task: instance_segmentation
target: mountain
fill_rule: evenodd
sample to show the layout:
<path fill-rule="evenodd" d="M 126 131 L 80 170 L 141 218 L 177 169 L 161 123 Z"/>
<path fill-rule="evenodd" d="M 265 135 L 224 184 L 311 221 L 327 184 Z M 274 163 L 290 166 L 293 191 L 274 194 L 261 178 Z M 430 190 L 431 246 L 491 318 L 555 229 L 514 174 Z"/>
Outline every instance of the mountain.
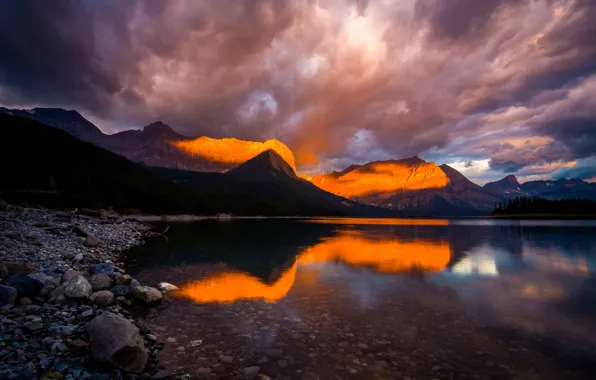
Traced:
<path fill-rule="evenodd" d="M 54 207 L 83 207 L 96 208 L 111 207 L 123 211 L 135 209 L 145 212 L 158 213 L 194 212 L 204 214 L 215 214 L 224 200 L 210 195 L 197 193 L 164 180 L 139 165 L 134 163 L 123 157 L 76 138 L 63 131 L 48 126 L 30 118 L 0 114 L 0 163 L 2 178 L 0 185 L 1 197 L 5 200 L 38 204 Z"/>
<path fill-rule="evenodd" d="M 551 200 L 556 200 L 576 198 L 583 199 L 596 200 L 596 184 L 583 181 L 579 179 L 568 179 L 531 181 L 519 184 L 515 176 L 510 175 L 496 182 L 487 183 L 484 188 L 503 198 L 508 198 L 514 196 L 528 196 L 539 197 Z M 514 188 L 513 181 L 518 184 Z"/>
<path fill-rule="evenodd" d="M 363 165 L 354 165 L 345 170 L 324 175 L 315 176 L 312 180 L 317 186 L 334 193 L 367 204 L 382 207 L 387 207 L 398 211 L 403 214 L 415 216 L 451 216 L 487 214 L 493 209 L 499 197 L 473 183 L 456 170 L 446 165 L 439 166 L 416 157 L 406 159 L 373 162 Z"/>
<path fill-rule="evenodd" d="M 520 184 L 517 179 L 514 175 L 509 175 L 498 181 L 488 183 L 483 186 L 483 188 L 494 193 L 498 195 L 509 195 L 507 196 L 523 195 Z"/>
<path fill-rule="evenodd" d="M 330 193 L 319 188 L 308 181 L 298 177 L 293 169 L 282 157 L 271 149 L 260 154 L 226 173 L 206 173 L 157 168 L 151 169 L 156 173 L 179 184 L 184 184 L 190 188 L 202 190 L 209 189 L 231 200 L 242 202 L 249 198 L 253 203 L 248 214 L 260 214 L 299 215 L 312 216 L 323 215 L 346 216 L 391 216 L 395 213 L 385 209 L 364 205 Z"/>
<path fill-rule="evenodd" d="M 196 138 L 188 137 L 178 133 L 160 120 L 146 126 L 140 130 L 129 130 L 110 135 L 105 134 L 76 111 L 57 108 L 35 108 L 31 110 L 24 110 L 0 108 L 0 113 L 29 118 L 65 131 L 78 138 L 104 148 L 121 155 L 131 160 L 145 165 L 196 171 L 226 171 L 269 149 L 273 149 L 279 154 L 295 169 L 294 157 L 290 149 L 280 141 L 270 140 L 263 142 L 246 141 L 233 138 L 216 139 L 203 136 Z"/>

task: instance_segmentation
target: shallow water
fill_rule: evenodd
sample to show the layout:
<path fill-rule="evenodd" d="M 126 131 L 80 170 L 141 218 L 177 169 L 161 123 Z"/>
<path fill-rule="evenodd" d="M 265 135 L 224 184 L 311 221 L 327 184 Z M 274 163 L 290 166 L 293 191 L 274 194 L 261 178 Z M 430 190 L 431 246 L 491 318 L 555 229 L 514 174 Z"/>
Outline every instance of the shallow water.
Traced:
<path fill-rule="evenodd" d="M 479 219 L 442 220 L 430 219 L 325 219 L 303 220 L 266 219 L 221 221 L 209 220 L 171 225 L 166 239 L 160 237 L 130 251 L 127 260 L 133 274 L 144 284 L 154 285 L 163 280 L 181 287 L 146 317 L 146 322 L 165 345 L 161 358 L 165 369 L 187 372 L 197 378 L 246 378 L 246 367 L 259 366 L 259 376 L 283 379 L 428 379 L 438 378 L 525 379 L 594 378 L 596 371 L 596 255 L 596 223 L 592 221 L 522 221 Z"/>

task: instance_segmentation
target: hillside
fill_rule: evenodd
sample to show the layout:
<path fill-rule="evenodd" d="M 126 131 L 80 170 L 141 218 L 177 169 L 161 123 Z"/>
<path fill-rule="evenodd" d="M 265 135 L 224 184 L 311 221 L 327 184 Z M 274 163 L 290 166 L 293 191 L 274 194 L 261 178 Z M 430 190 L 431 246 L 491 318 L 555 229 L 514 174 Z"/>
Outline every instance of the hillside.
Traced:
<path fill-rule="evenodd" d="M 334 172 L 327 175 L 314 176 L 313 183 L 322 188 L 356 201 L 371 205 L 390 208 L 406 215 L 417 216 L 451 216 L 487 214 L 493 209 L 499 198 L 481 187 L 473 183 L 456 170 L 446 165 L 438 166 L 433 163 L 424 161 L 417 157 L 407 158 L 409 159 L 373 162 L 362 165 L 354 165 L 341 172 Z"/>
<path fill-rule="evenodd" d="M 582 180 L 574 178 L 570 179 L 546 180 L 529 181 L 522 184 L 519 183 L 514 175 L 510 175 L 498 181 L 487 183 L 484 188 L 503 198 L 509 198 L 515 196 L 538 197 L 551 200 L 572 199 L 585 199 L 596 200 L 596 184 L 586 182 Z"/>
<path fill-rule="evenodd" d="M 290 166 L 275 151 L 269 150 L 225 173 L 204 173 L 156 168 L 151 169 L 163 177 L 195 189 L 203 190 L 208 189 L 224 196 L 228 199 L 252 200 L 250 213 L 257 214 L 280 213 L 284 215 L 297 215 L 374 216 L 390 216 L 395 214 L 391 211 L 357 203 L 322 190 L 311 183 L 298 177 Z"/>

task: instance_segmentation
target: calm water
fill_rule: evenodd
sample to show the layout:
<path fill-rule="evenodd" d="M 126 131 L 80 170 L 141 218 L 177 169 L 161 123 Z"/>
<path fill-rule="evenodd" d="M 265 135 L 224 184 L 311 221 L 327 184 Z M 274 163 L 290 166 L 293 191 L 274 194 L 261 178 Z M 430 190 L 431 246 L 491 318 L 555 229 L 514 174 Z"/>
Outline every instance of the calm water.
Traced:
<path fill-rule="evenodd" d="M 261 220 L 205 221 L 172 225 L 166 239 L 158 238 L 129 252 L 128 261 L 134 275 L 144 284 L 154 285 L 163 280 L 181 287 L 146 317 L 146 322 L 165 345 L 161 359 L 166 370 L 186 372 L 197 378 L 251 378 L 249 367 L 258 366 L 260 378 L 297 379 L 511 379 L 596 378 L 596 223 L 592 221 L 548 221 L 336 219 L 298 220 L 266 219 Z"/>

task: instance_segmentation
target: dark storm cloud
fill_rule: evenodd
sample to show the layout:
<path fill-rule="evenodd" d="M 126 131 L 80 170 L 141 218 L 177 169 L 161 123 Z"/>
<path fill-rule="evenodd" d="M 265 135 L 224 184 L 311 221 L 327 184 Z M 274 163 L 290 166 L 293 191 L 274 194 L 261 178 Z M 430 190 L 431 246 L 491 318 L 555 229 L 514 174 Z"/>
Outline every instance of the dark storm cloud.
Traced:
<path fill-rule="evenodd" d="M 0 51 L 9 53 L 0 57 L 0 105 L 60 106 L 85 110 L 87 114 L 112 125 L 141 126 L 160 118 L 187 135 L 231 136 L 257 140 L 277 137 L 293 148 L 299 164 L 320 164 L 319 170 L 375 159 L 397 158 L 432 152 L 440 162 L 442 157 L 460 157 L 465 161 L 489 158 L 492 169 L 507 171 L 594 154 L 594 74 L 596 67 L 596 44 L 591 40 L 596 33 L 596 2 L 589 0 L 449 0 L 405 0 L 393 3 L 362 0 L 154 1 L 26 1 L 5 3 L 0 14 Z"/>
<path fill-rule="evenodd" d="M 554 180 L 562 178 L 577 178 L 585 180 L 592 180 L 596 181 L 596 157 L 590 157 L 578 161 L 575 166 L 568 168 L 563 168 L 553 173 L 553 178 Z"/>

